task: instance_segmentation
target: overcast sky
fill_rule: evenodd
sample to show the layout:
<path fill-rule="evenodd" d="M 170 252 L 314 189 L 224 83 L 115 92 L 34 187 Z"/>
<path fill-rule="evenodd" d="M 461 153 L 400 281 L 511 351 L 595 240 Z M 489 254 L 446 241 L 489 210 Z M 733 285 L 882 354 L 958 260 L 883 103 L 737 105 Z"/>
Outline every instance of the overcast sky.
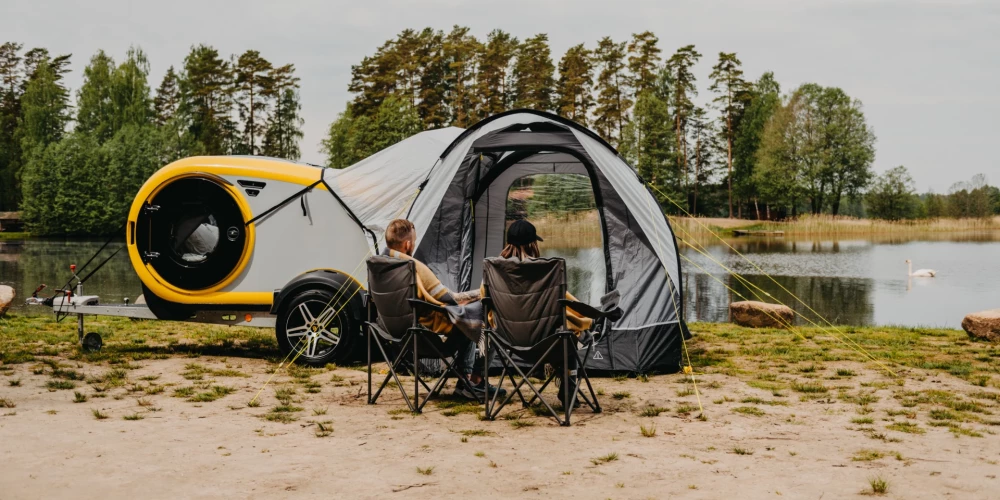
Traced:
<path fill-rule="evenodd" d="M 866 115 L 878 138 L 875 169 L 878 173 L 897 165 L 909 167 L 919 190 L 945 191 L 954 182 L 985 172 L 993 184 L 1000 183 L 1000 163 L 990 149 L 1000 135 L 1000 3 L 956 0 L 924 1 L 711 1 L 507 0 L 502 2 L 430 0 L 404 2 L 300 0 L 186 1 L 149 2 L 121 0 L 3 0 L 0 4 L 1 41 L 10 40 L 74 56 L 69 86 L 79 88 L 82 70 L 95 50 L 104 49 L 120 61 L 129 44 L 139 45 L 148 55 L 152 65 L 151 86 L 155 89 L 169 65 L 180 66 L 191 46 L 202 42 L 216 47 L 224 56 L 254 48 L 275 64 L 294 63 L 300 76 L 305 136 L 301 145 L 304 162 L 323 163 L 318 146 L 328 126 L 349 99 L 350 66 L 403 29 L 431 27 L 448 31 L 455 24 L 469 26 L 480 39 L 496 27 L 523 38 L 542 32 L 548 33 L 556 62 L 567 47 L 584 41 L 591 49 L 603 35 L 625 41 L 633 32 L 655 31 L 666 55 L 682 45 L 694 44 L 704 56 L 696 71 L 702 100 L 709 100 L 706 78 L 719 51 L 737 52 L 749 79 L 771 70 L 786 91 L 806 82 L 839 87 L 863 102 Z"/>

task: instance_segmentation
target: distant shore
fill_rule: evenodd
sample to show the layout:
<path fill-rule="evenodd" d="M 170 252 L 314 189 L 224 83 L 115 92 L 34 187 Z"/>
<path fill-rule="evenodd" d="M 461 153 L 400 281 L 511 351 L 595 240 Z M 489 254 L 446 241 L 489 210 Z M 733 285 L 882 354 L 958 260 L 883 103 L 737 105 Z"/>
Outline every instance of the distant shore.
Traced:
<path fill-rule="evenodd" d="M 670 217 L 671 224 L 682 226 L 680 231 L 692 234 L 713 233 L 722 236 L 733 236 L 736 231 L 744 231 L 781 232 L 785 235 L 910 235 L 925 233 L 940 233 L 974 231 L 1000 231 L 1000 215 L 989 218 L 968 218 L 962 219 L 950 218 L 918 219 L 895 221 L 824 215 L 815 216 L 807 215 L 795 219 L 784 221 L 764 221 L 728 218 L 692 217 Z"/>

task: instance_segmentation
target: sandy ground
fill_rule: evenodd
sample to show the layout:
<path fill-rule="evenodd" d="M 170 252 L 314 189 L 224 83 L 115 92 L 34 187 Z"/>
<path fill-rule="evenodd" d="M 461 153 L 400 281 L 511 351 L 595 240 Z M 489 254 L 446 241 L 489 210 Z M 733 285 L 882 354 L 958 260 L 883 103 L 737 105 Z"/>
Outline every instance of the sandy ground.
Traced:
<path fill-rule="evenodd" d="M 74 390 L 48 390 L 49 375 L 33 373 L 37 366 L 23 363 L 0 376 L 0 396 L 17 406 L 0 410 L 0 497 L 7 498 L 485 498 L 827 498 L 856 498 L 871 490 L 867 479 L 880 476 L 890 482 L 888 498 L 1000 498 L 1000 440 L 992 433 L 980 438 L 953 435 L 946 428 L 921 426 L 925 435 L 883 431 L 889 442 L 866 437 L 851 420 L 860 417 L 855 404 L 831 398 L 802 402 L 791 396 L 789 406 L 760 405 L 761 416 L 734 413 L 746 396 L 772 400 L 770 391 L 752 388 L 735 378 L 716 373 L 700 378 L 699 389 L 707 420 L 696 419 L 698 410 L 678 415 L 677 406 L 698 406 L 681 375 L 651 377 L 650 381 L 596 379 L 606 411 L 599 415 L 580 409 L 571 428 L 557 427 L 552 420 L 527 414 L 521 419 L 535 425 L 519 427 L 504 419 L 486 423 L 470 412 L 452 416 L 431 402 L 423 415 L 410 416 L 395 389 L 373 406 L 364 404 L 364 372 L 346 368 L 312 371 L 309 380 L 321 383 L 311 395 L 289 376 L 279 375 L 265 391 L 260 408 L 246 404 L 266 381 L 269 364 L 259 360 L 174 357 L 143 361 L 127 374 L 129 383 L 97 399 L 91 386 L 79 381 L 75 390 L 90 396 L 86 402 L 74 403 Z M 213 402 L 195 403 L 171 395 L 174 389 L 193 384 L 181 376 L 190 362 L 209 370 L 233 369 L 250 377 L 211 375 L 196 383 L 225 385 L 237 391 Z M 297 421 L 287 424 L 260 419 L 277 405 L 274 389 L 296 387 Z M 906 390 L 967 390 L 969 383 L 944 374 L 906 382 Z M 890 396 L 895 387 L 874 389 L 881 400 L 869 405 L 876 429 L 894 420 L 884 410 L 897 407 Z M 92 377 L 107 371 L 106 367 L 66 361 L 65 366 Z M 870 462 L 851 459 L 862 448 L 884 452 L 887 456 Z M 657 417 L 640 416 L 640 410 L 651 405 L 669 408 Z M 656 426 L 655 437 L 643 437 L 639 426 Z M 142 387 L 167 386 L 160 394 L 143 394 Z M 316 421 L 333 430 L 328 436 L 318 437 Z M 488 435 L 462 435 L 482 428 Z M 618 459 L 595 464 L 610 454 Z M 94 409 L 109 416 L 96 420 Z M 137 413 L 143 420 L 124 420 Z"/>

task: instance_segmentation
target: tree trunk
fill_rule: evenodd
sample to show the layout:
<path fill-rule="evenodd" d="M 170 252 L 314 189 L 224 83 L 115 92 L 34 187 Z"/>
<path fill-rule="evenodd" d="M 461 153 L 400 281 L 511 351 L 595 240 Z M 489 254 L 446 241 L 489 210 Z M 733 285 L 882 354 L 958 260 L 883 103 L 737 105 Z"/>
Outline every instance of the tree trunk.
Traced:
<path fill-rule="evenodd" d="M 696 143 L 696 157 L 694 185 L 694 193 L 692 211 L 692 215 L 697 215 L 697 209 L 698 189 L 700 182 L 700 138 Z"/>

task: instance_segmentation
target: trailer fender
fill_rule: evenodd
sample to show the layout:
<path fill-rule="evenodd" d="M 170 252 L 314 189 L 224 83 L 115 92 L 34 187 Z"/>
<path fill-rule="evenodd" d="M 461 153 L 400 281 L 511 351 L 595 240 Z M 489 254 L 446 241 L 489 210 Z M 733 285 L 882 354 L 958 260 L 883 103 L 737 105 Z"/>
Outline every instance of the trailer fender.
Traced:
<path fill-rule="evenodd" d="M 306 272 L 296 277 L 279 290 L 275 290 L 270 312 L 272 314 L 277 314 L 279 309 L 284 302 L 299 293 L 306 290 L 322 288 L 328 289 L 338 294 L 339 300 L 349 299 L 347 309 L 351 317 L 360 324 L 365 319 L 363 293 L 363 286 L 352 277 L 339 271 L 327 269 L 319 269 Z"/>

